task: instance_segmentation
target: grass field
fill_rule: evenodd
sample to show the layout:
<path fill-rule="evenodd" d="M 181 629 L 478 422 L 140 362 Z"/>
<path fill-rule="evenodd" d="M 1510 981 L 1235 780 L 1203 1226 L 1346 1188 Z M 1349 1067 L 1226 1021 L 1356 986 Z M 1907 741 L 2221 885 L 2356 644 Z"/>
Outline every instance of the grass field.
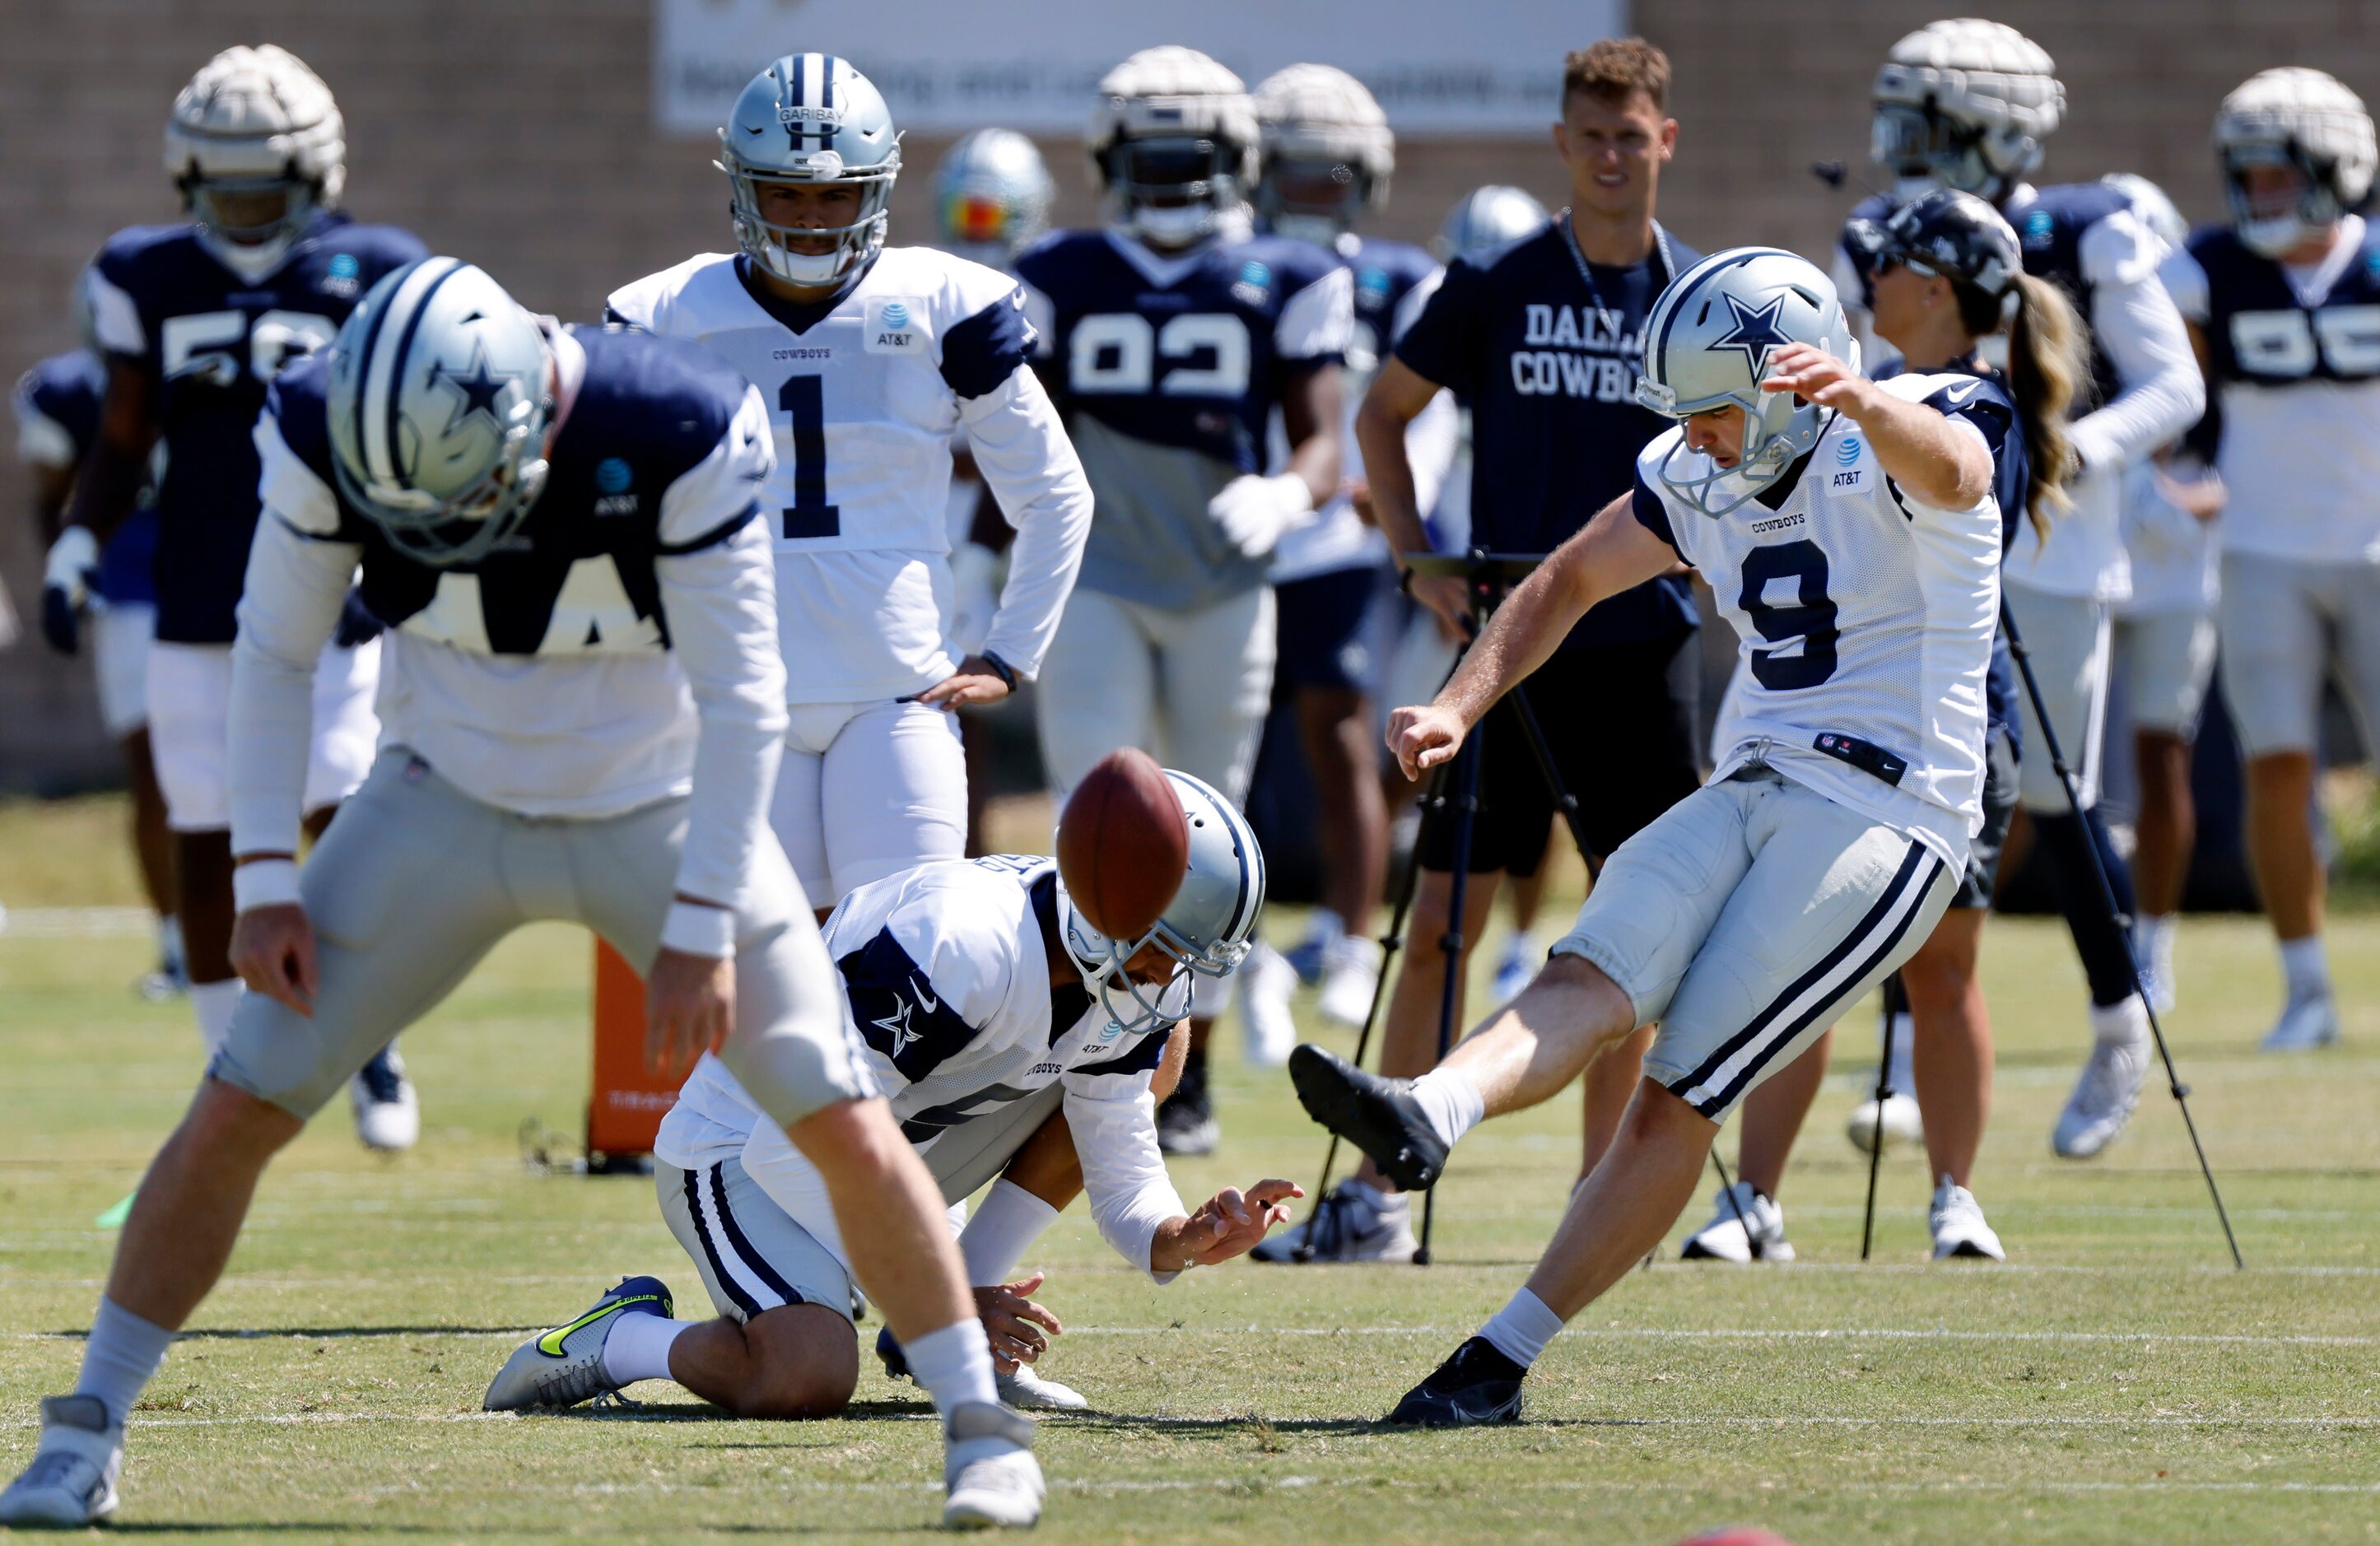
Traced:
<path fill-rule="evenodd" d="M 1238 1537 L 1376 1541 L 1501 1537 L 1661 1542 L 1727 1523 L 1759 1524 L 1803 1543 L 1855 1540 L 2374 1540 L 2380 1521 L 2380 919 L 2351 918 L 2334 931 L 2348 1041 L 2321 1056 L 2278 1062 L 2253 1053 L 2277 987 L 2257 920 L 2193 921 L 2184 932 L 2175 1041 L 2251 1270 L 2232 1272 L 2171 1102 L 2160 1093 L 2102 1163 L 2054 1160 L 2045 1138 L 2080 1050 L 2082 979 L 2060 932 L 2030 920 L 1996 921 L 1985 966 L 2001 1045 L 1997 1113 L 1976 1187 L 2012 1254 L 2006 1267 L 1927 1264 L 1923 1163 L 1888 1161 L 1876 1262 L 1857 1262 L 1864 1165 L 1840 1135 L 1874 1054 L 1859 1011 L 1784 1196 L 1799 1265 L 1736 1269 L 1660 1260 L 1595 1306 L 1538 1366 L 1524 1426 L 1490 1432 L 1405 1435 L 1369 1421 L 1510 1293 L 1548 1231 L 1574 1168 L 1575 1112 L 1566 1103 L 1485 1127 L 1464 1144 L 1444 1186 L 1434 1267 L 1211 1270 L 1160 1290 L 1121 1268 L 1076 1209 L 1032 1256 L 1053 1272 L 1043 1296 L 1071 1326 L 1046 1367 L 1094 1396 L 1098 1415 L 1046 1422 L 1040 1450 L 1053 1486 L 1044 1535 L 1101 1540 Z M 602 1537 L 914 1532 L 938 1516 L 938 1450 L 922 1399 L 868 1372 L 848 1418 L 804 1425 L 732 1422 L 661 1384 L 635 1414 L 483 1419 L 484 1382 L 524 1331 L 567 1319 L 624 1272 L 660 1272 L 694 1314 L 700 1284 L 657 1219 L 649 1182 L 535 1175 L 517 1154 L 524 1117 L 575 1130 L 587 1091 L 586 937 L 546 927 L 523 932 L 405 1042 L 426 1109 L 420 1150 L 382 1163 L 356 1145 L 343 1107 L 324 1114 L 268 1178 L 239 1253 L 134 1419 L 123 1517 L 131 1528 L 225 1537 Z M 197 1052 L 183 1006 L 143 1004 L 127 986 L 148 962 L 139 937 L 76 938 L 19 898 L 57 895 L 4 870 L 18 925 L 0 940 L 0 1460 L 12 1474 L 32 1444 L 36 1397 L 68 1388 L 114 1236 L 91 1220 L 126 1192 L 188 1094 Z M 1224 1052 L 1224 1157 L 1181 1167 L 1185 1195 L 1279 1173 L 1310 1184 L 1322 1147 L 1278 1076 L 1250 1074 Z M 76 810 L 89 866 L 115 863 L 105 811 Z M 20 854 L 23 812 L 0 812 L 0 853 Z"/>

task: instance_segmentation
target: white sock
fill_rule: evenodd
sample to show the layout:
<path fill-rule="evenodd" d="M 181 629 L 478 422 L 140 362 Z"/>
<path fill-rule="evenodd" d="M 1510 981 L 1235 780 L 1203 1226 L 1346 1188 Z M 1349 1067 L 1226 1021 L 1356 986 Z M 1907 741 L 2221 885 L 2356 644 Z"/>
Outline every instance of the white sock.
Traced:
<path fill-rule="evenodd" d="M 2317 933 L 2299 939 L 2280 941 L 2278 946 L 2289 999 L 2293 1002 L 2305 999 L 2329 996 L 2331 991 L 2323 936 Z"/>
<path fill-rule="evenodd" d="M 702 1322 L 673 1320 L 660 1315 L 632 1312 L 616 1315 L 605 1339 L 601 1357 L 605 1374 L 620 1386 L 648 1379 L 673 1379 L 668 1359 L 671 1347 L 679 1336 Z"/>
<path fill-rule="evenodd" d="M 106 1408 L 111 1423 L 120 1429 L 139 1394 L 159 1369 L 176 1333 L 131 1313 L 103 1296 L 96 1311 L 74 1394 L 97 1396 Z"/>
<path fill-rule="evenodd" d="M 993 1404 L 998 1400 L 987 1336 L 980 1321 L 972 1317 L 901 1345 L 915 1381 L 928 1391 L 937 1410 L 945 1419 L 960 1406 L 978 1403 Z"/>
<path fill-rule="evenodd" d="M 1506 1356 L 1525 1368 L 1532 1365 L 1563 1326 L 1563 1321 L 1525 1287 L 1516 1292 L 1507 1305 L 1482 1326 L 1477 1333 Z"/>
<path fill-rule="evenodd" d="M 1915 1093 L 1913 1073 L 1913 1016 L 1907 1012 L 1894 1015 L 1891 1026 L 1891 1053 L 1885 1080 L 1888 1089 L 1893 1093 L 1913 1097 Z"/>
<path fill-rule="evenodd" d="M 1412 1085 L 1412 1092 L 1421 1106 L 1434 1132 L 1451 1148 L 1484 1117 L 1484 1095 L 1470 1079 L 1451 1068 L 1439 1067 L 1423 1076 Z"/>
<path fill-rule="evenodd" d="M 188 987 L 188 997 L 209 1058 L 221 1049 L 227 1038 L 233 1016 L 245 991 L 244 985 L 237 978 L 215 982 L 193 983 Z"/>
<path fill-rule="evenodd" d="M 994 1183 L 957 1239 L 971 1286 L 997 1286 L 1009 1282 L 1021 1257 L 1059 1216 L 1059 1211 L 1038 1197 L 1003 1178 Z"/>
<path fill-rule="evenodd" d="M 2095 1040 L 2101 1044 L 2130 1044 L 2143 1041 L 2148 1038 L 2148 1025 L 2145 1004 L 2135 992 L 2114 1005 L 2091 1006 L 2090 1018 Z"/>
<path fill-rule="evenodd" d="M 184 945 L 178 917 L 175 915 L 164 915 L 159 918 L 156 931 L 161 965 L 172 969 L 182 970 L 185 961 Z"/>
<path fill-rule="evenodd" d="M 2162 980 L 2170 981 L 2173 948 L 2178 932 L 2179 919 L 2175 914 L 2162 915 L 2143 915 L 2135 921 L 2135 955 L 2146 965 L 2153 975 Z"/>

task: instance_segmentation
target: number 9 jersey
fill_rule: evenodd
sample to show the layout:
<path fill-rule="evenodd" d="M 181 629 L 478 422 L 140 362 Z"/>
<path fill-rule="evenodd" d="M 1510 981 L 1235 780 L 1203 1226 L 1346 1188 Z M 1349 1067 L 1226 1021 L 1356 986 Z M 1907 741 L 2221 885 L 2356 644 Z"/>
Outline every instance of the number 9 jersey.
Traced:
<path fill-rule="evenodd" d="M 1638 456 L 1633 515 L 1702 574 L 1741 639 L 1739 676 L 1713 739 L 1721 751 L 1713 784 L 1745 765 L 1765 762 L 1815 791 L 1915 839 L 1958 869 L 1982 820 L 1987 676 L 1998 612 L 2002 499 L 2022 500 L 2026 481 L 2024 449 L 2013 406 L 1996 382 L 1963 374 L 1901 375 L 1877 383 L 1887 393 L 1931 407 L 1980 435 L 1995 459 L 1994 493 L 1968 511 L 1944 511 L 1915 502 L 1886 475 L 1864 432 L 1846 416 L 1832 415 L 1809 455 L 1755 499 L 1717 519 L 1701 515 L 1670 494 L 1659 472 L 1675 451 L 1682 480 L 1707 476 L 1706 458 L 1682 448 L 1682 427 L 1664 431 Z"/>

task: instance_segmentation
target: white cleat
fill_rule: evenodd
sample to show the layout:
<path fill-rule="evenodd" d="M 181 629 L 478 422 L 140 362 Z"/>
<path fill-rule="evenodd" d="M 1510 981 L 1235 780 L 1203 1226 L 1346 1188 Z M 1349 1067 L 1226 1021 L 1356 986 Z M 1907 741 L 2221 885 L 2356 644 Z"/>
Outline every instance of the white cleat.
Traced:
<path fill-rule="evenodd" d="M 1929 1211 L 1929 1224 L 1933 1238 L 1933 1260 L 1939 1260 L 1965 1258 L 2005 1261 L 2005 1252 L 1995 1231 L 1989 1225 L 1973 1196 L 1946 1175 L 1941 1176 Z"/>
<path fill-rule="evenodd" d="M 1922 1113 L 1914 1097 L 1894 1090 L 1881 1103 L 1881 1126 L 1887 1152 L 1897 1145 L 1912 1145 L 1924 1142 Z M 1879 1102 L 1870 1098 L 1856 1108 L 1847 1123 L 1846 1135 L 1852 1145 L 1864 1154 L 1874 1151 L 1879 1123 Z"/>
<path fill-rule="evenodd" d="M 1245 1060 L 1251 1067 L 1267 1069 L 1281 1067 L 1299 1039 L 1289 1001 L 1299 984 L 1296 969 L 1270 945 L 1258 943 L 1238 971 Z"/>
<path fill-rule="evenodd" d="M 2266 1053 L 2291 1053 L 2312 1051 L 2337 1041 L 2340 1029 L 2335 1001 L 2328 993 L 2291 999 L 2270 1032 L 2260 1041 L 2260 1050 Z"/>
<path fill-rule="evenodd" d="M 995 1373 L 995 1386 L 1000 1398 L 1006 1405 L 1023 1411 L 1078 1411 L 1089 1408 L 1087 1398 L 1072 1387 L 1042 1378 L 1030 1365 L 1020 1364 L 1013 1373 Z"/>
<path fill-rule="evenodd" d="M 2105 1021 L 2093 1051 L 2052 1133 L 2053 1150 L 2068 1159 L 2089 1159 L 2100 1153 L 2122 1132 L 2133 1112 L 2148 1066 L 2150 1050 L 2144 1007 L 2137 995 L 2111 1011 L 2094 1011 L 2094 1019 Z"/>
<path fill-rule="evenodd" d="M 1360 1029 L 1368 1016 L 1378 988 L 1384 950 L 1375 940 L 1348 934 L 1333 942 L 1324 954 L 1322 984 L 1317 1006 L 1324 1018 L 1342 1027 Z"/>
<path fill-rule="evenodd" d="M 1038 1523 L 1047 1487 L 1032 1453 L 1032 1419 L 996 1405 L 971 1403 L 955 1407 L 946 1423 L 946 1499 L 942 1521 L 947 1528 L 1029 1528 Z"/>
<path fill-rule="evenodd" d="M 1376 1261 L 1396 1263 L 1410 1262 L 1417 1249 L 1408 1194 L 1382 1192 L 1356 1178 L 1340 1181 L 1306 1218 L 1260 1242 L 1250 1254 L 1257 1261 L 1271 1263 Z M 1311 1253 L 1302 1258 L 1298 1252 L 1311 1243 Z"/>
<path fill-rule="evenodd" d="M 1687 1240 L 1681 1252 L 1682 1260 L 1715 1260 L 1736 1263 L 1763 1262 L 1786 1263 L 1793 1260 L 1796 1253 L 1785 1235 L 1781 1209 L 1773 1199 L 1757 1192 L 1750 1184 L 1740 1180 L 1716 1193 L 1714 1218 Z"/>
<path fill-rule="evenodd" d="M 1494 1003 L 1499 1005 L 1509 1003 L 1526 988 L 1545 960 L 1544 952 L 1534 947 L 1534 942 L 1525 935 L 1514 935 L 1509 943 L 1493 979 L 1491 991 Z"/>
<path fill-rule="evenodd" d="M 0 1494 L 0 1526 L 15 1528 L 78 1528 L 103 1520 L 118 1508 L 117 1482 L 123 1464 L 123 1429 L 109 1425 L 104 1406 L 97 1396 L 71 1395 L 44 1398 L 41 1403 L 42 1433 L 28 1468 Z"/>
<path fill-rule="evenodd" d="M 399 1055 L 391 1048 L 379 1054 L 350 1080 L 349 1093 L 358 1137 L 366 1146 L 380 1152 L 400 1152 L 411 1149 L 419 1139 L 420 1122 L 418 1098 Z"/>

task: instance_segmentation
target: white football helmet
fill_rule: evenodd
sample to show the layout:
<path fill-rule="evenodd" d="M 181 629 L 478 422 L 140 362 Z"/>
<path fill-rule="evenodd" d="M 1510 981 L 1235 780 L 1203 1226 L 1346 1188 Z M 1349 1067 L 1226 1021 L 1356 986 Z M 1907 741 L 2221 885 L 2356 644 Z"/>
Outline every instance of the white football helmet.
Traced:
<path fill-rule="evenodd" d="M 1394 141 L 1385 115 L 1368 90 L 1354 77 L 1331 66 L 1309 63 L 1288 66 L 1259 83 L 1252 96 L 1260 135 L 1257 207 L 1269 228 L 1279 234 L 1328 246 L 1365 213 L 1384 205 L 1394 164 Z"/>
<path fill-rule="evenodd" d="M 827 286 L 873 257 L 884 242 L 889 200 L 900 169 L 899 138 L 881 93 L 845 59 L 816 52 L 782 56 L 746 86 L 720 133 L 721 155 L 714 164 L 731 181 L 731 209 L 739 249 L 750 261 L 790 283 L 807 286 Z M 858 220 L 830 229 L 774 225 L 761 215 L 756 184 L 764 182 L 857 185 L 863 198 Z M 834 247 L 821 254 L 795 253 L 785 245 L 789 239 L 812 239 L 834 237 Z"/>
<path fill-rule="evenodd" d="M 1465 195 L 1451 208 L 1429 247 L 1442 263 L 1535 234 L 1545 226 L 1550 217 L 1545 207 L 1524 189 L 1504 185 L 1486 185 Z"/>
<path fill-rule="evenodd" d="M 318 209 L 335 208 L 344 187 L 344 126 L 337 105 L 322 79 L 296 56 L 270 44 L 229 47 L 208 61 L 177 95 L 164 132 L 164 164 L 193 219 L 200 239 L 211 253 L 252 284 L 279 268 Z"/>
<path fill-rule="evenodd" d="M 1671 470 L 1687 453 L 1682 437 L 1658 469 L 1663 483 L 1690 507 L 1707 517 L 1723 517 L 1772 485 L 1814 446 L 1831 414 L 1791 395 L 1761 390 L 1772 351 L 1789 343 L 1807 343 L 1859 369 L 1859 351 L 1832 282 L 1821 269 L 1791 252 L 1770 248 L 1739 248 L 1706 257 L 1670 284 L 1657 300 L 1644 328 L 1647 345 L 1636 395 L 1640 405 L 1676 420 L 1733 403 L 1744 411 L 1738 465 L 1699 476 L 1674 477 Z"/>
<path fill-rule="evenodd" d="M 2135 217 L 2170 249 L 2179 249 L 2186 240 L 2189 229 L 2187 221 L 2161 187 L 2144 177 L 2130 173 L 2109 173 L 2099 180 L 2123 193 L 2131 202 Z"/>
<path fill-rule="evenodd" d="M 1086 131 L 1086 148 L 1095 186 L 1111 200 L 1112 216 L 1121 226 L 1161 248 L 1186 248 L 1209 236 L 1244 205 L 1255 180 L 1259 133 L 1253 104 L 1239 77 L 1203 53 L 1176 44 L 1141 50 L 1111 70 L 1098 85 L 1098 99 Z"/>
<path fill-rule="evenodd" d="M 935 171 L 935 195 L 945 248 L 958 255 L 996 267 L 1005 268 L 1018 251 L 1047 229 L 1056 189 L 1038 148 L 1026 136 L 1006 128 L 989 128 L 971 131 L 952 146 Z"/>
<path fill-rule="evenodd" d="M 2369 194 L 2375 168 L 2374 125 L 2359 96 L 2333 77 L 2310 67 L 2281 67 L 2260 72 L 2228 95 L 2218 110 L 2213 137 L 2225 181 L 2231 222 L 2244 245 L 2272 257 L 2325 232 Z M 2286 206 L 2250 200 L 2241 174 L 2256 165 L 2283 166 L 2296 173 L 2301 189 Z"/>
<path fill-rule="evenodd" d="M 449 257 L 419 260 L 382 278 L 350 314 L 331 347 L 326 410 L 335 478 L 342 498 L 378 528 L 394 549 L 421 563 L 441 566 L 475 562 L 520 528 L 544 487 L 546 440 L 552 415 L 552 358 L 543 325 L 481 270 Z"/>
<path fill-rule="evenodd" d="M 1236 969 L 1250 950 L 1250 936 L 1263 904 L 1266 882 L 1263 856 L 1251 826 L 1223 795 L 1192 775 L 1168 769 L 1165 773 L 1179 797 L 1189 830 L 1189 861 L 1180 888 L 1156 925 L 1139 940 L 1111 940 L 1093 927 L 1061 892 L 1063 943 L 1087 988 L 1107 1011 L 1118 1034 L 1137 1034 L 1187 1016 L 1196 978 L 1222 979 Z M 1157 987 L 1135 982 L 1123 969 L 1132 957 L 1153 941 L 1177 964 L 1170 980 Z"/>
<path fill-rule="evenodd" d="M 1898 180 L 1895 202 L 1904 202 L 1935 185 L 1973 193 L 1997 202 L 2041 163 L 2044 141 L 2063 119 L 2064 91 L 2049 55 L 2019 31 L 2002 23 L 1971 18 L 1936 21 L 1896 43 L 1873 86 L 1872 160 Z"/>

